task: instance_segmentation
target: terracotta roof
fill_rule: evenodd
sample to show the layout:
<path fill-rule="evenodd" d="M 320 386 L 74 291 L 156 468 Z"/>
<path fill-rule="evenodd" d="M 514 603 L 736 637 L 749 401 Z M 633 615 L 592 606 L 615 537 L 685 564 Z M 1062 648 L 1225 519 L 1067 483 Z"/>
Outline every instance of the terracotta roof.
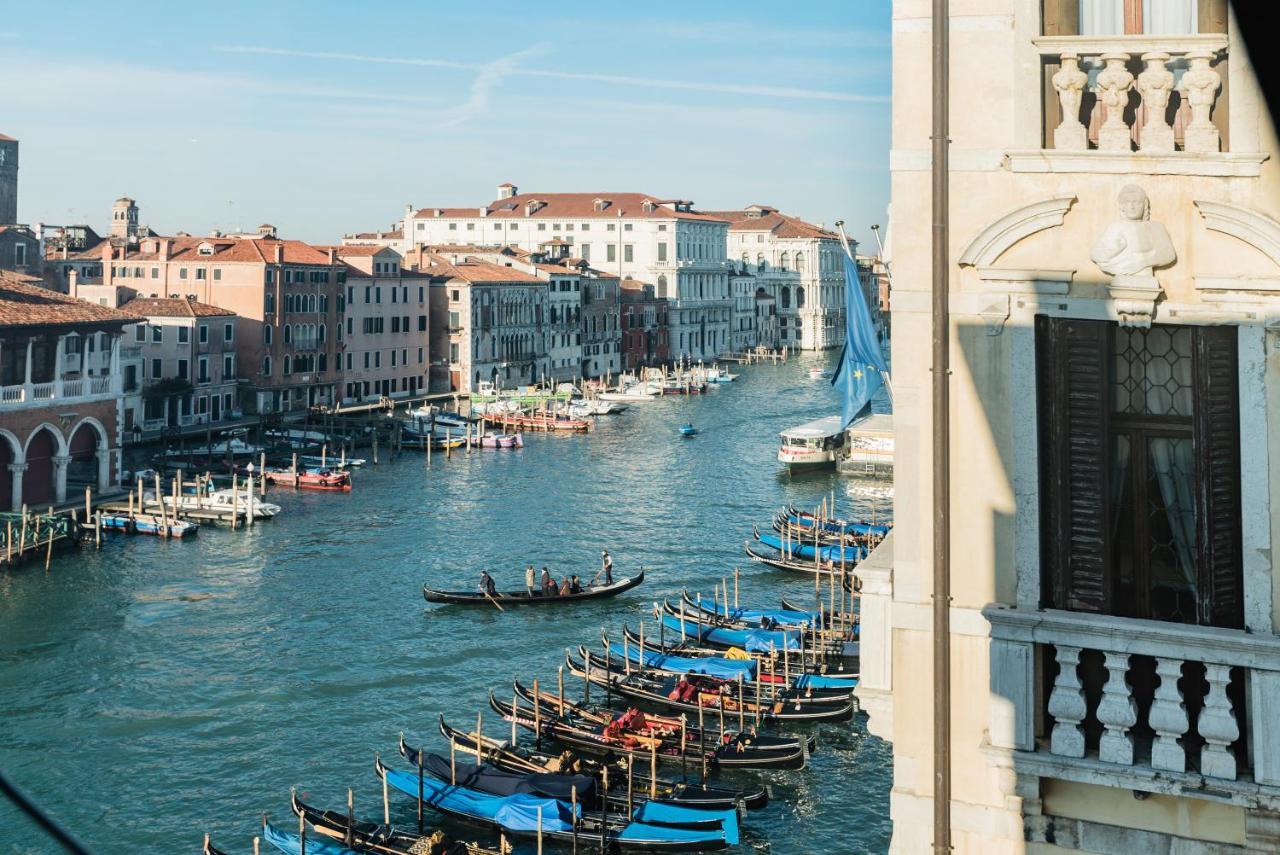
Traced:
<path fill-rule="evenodd" d="M 128 313 L 58 293 L 36 286 L 37 278 L 0 269 L 0 327 L 60 326 L 69 325 L 100 324 L 117 325 L 136 322 L 136 318 Z"/>
<path fill-rule="evenodd" d="M 543 280 L 513 268 L 480 260 L 476 258 L 470 257 L 463 261 L 452 263 L 442 258 L 433 257 L 433 265 L 425 272 L 454 279 L 460 279 L 473 283 L 490 283 L 541 284 Z"/>
<path fill-rule="evenodd" d="M 376 255 L 387 252 L 391 252 L 399 257 L 399 253 L 390 247 L 373 245 L 339 245 L 333 248 L 335 248 L 339 257 L 345 256 L 352 257 L 367 257 Z M 319 249 L 327 249 L 327 247 L 316 247 Z"/>
<path fill-rule="evenodd" d="M 362 232 L 345 235 L 344 238 L 355 239 L 400 239 L 404 236 L 401 231 L 377 231 L 373 232 Z"/>
<path fill-rule="evenodd" d="M 767 231 L 779 238 L 837 238 L 836 234 L 792 216 L 781 213 L 767 206 L 752 206 L 763 209 L 760 216 L 750 217 L 747 210 L 710 212 L 723 219 L 729 220 L 731 224 L 729 230 L 733 232 L 748 231 Z"/>
<path fill-rule="evenodd" d="M 186 298 L 135 298 L 122 307 L 123 311 L 139 317 L 235 317 L 236 313 L 226 309 Z"/>
<path fill-rule="evenodd" d="M 125 257 L 115 260 L 148 262 L 159 261 L 159 241 L 166 240 L 172 241 L 168 261 L 183 261 L 191 263 L 275 263 L 275 247 L 282 246 L 284 250 L 283 263 L 296 264 L 329 265 L 328 252 L 298 240 L 284 240 L 267 237 L 256 238 L 202 237 L 185 236 L 179 237 L 149 239 Z M 207 242 L 214 249 L 211 255 L 201 255 L 198 248 Z M 154 242 L 157 251 L 145 252 L 142 248 Z"/>
<path fill-rule="evenodd" d="M 548 219 L 640 219 L 669 218 L 713 222 L 720 222 L 724 218 L 695 211 L 677 211 L 670 200 L 639 193 L 602 193 L 521 193 L 505 199 L 498 199 L 485 206 L 487 219 L 500 218 L 526 219 L 526 204 L 533 202 L 544 203 L 527 215 L 531 218 Z M 450 218 L 480 218 L 479 209 L 475 207 L 459 208 L 422 208 L 416 214 L 416 218 L 427 219 L 435 217 L 435 210 L 441 210 L 440 216 Z M 646 201 L 657 206 L 651 211 L 643 210 Z M 596 206 L 597 199 L 608 203 L 599 211 Z"/>

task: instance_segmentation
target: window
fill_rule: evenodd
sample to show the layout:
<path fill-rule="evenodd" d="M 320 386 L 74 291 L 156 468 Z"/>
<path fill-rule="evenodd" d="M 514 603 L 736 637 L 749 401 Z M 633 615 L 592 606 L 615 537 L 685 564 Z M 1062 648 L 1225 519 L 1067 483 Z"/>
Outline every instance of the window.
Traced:
<path fill-rule="evenodd" d="M 475 224 L 473 223 L 467 223 L 465 228 L 469 231 L 474 231 Z"/>
<path fill-rule="evenodd" d="M 380 351 L 375 351 L 373 355 L 374 357 L 374 368 L 376 369 L 381 367 Z"/>
<path fill-rule="evenodd" d="M 291 330 L 291 326 L 286 324 L 283 328 L 283 339 L 285 344 L 291 343 L 292 337 Z"/>
<path fill-rule="evenodd" d="M 609 231 L 616 231 L 616 225 L 613 223 L 608 223 L 606 227 L 608 232 Z"/>
<path fill-rule="evenodd" d="M 153 358 L 151 361 L 151 379 L 160 379 L 162 376 L 162 360 L 158 358 Z"/>
<path fill-rule="evenodd" d="M 212 268 L 212 277 L 214 281 L 221 281 L 221 268 Z"/>
<path fill-rule="evenodd" d="M 795 293 L 796 299 L 796 308 L 805 308 L 805 293 L 804 288 L 798 286 Z"/>
<path fill-rule="evenodd" d="M 150 278 L 154 280 L 159 278 L 159 268 L 154 266 L 150 268 Z"/>
<path fill-rule="evenodd" d="M 1238 377 L 1235 327 L 1153 326 L 1147 329 L 1122 327 L 1108 322 L 1038 317 L 1036 321 L 1038 403 L 1040 424 L 1043 600 L 1047 606 L 1123 616 L 1237 628 L 1243 625 Z"/>
<path fill-rule="evenodd" d="M 189 368 L 187 359 L 179 358 L 177 361 L 177 377 L 180 379 L 188 379 L 188 374 Z"/>
<path fill-rule="evenodd" d="M 400 327 L 399 320 L 400 320 L 398 316 L 394 316 L 390 319 L 392 323 L 391 330 L 392 333 L 396 333 L 400 332 Z"/>
<path fill-rule="evenodd" d="M 268 324 L 264 324 L 263 328 L 264 338 L 264 345 L 269 346 L 272 344 L 273 333 L 272 332 L 272 326 Z"/>
<path fill-rule="evenodd" d="M 591 247 L 589 243 L 584 243 L 579 246 L 579 253 L 581 258 L 586 261 L 590 261 L 591 255 L 590 251 Z"/>
<path fill-rule="evenodd" d="M 610 242 L 607 246 L 606 259 L 608 262 L 612 262 L 616 261 L 616 245 Z"/>
<path fill-rule="evenodd" d="M 198 360 L 198 373 L 197 382 L 206 383 L 209 381 L 209 371 L 208 373 L 209 360 L 207 356 L 200 356 Z"/>
<path fill-rule="evenodd" d="M 134 327 L 135 333 L 135 342 L 145 342 L 145 334 L 146 324 L 139 324 Z"/>
<path fill-rule="evenodd" d="M 663 232 L 667 231 L 667 224 L 658 224 L 656 231 Z"/>
<path fill-rule="evenodd" d="M 398 298 L 397 289 L 393 287 L 390 288 L 391 302 L 394 303 L 398 303 Z"/>
<path fill-rule="evenodd" d="M 459 347 L 458 343 L 450 343 L 449 348 L 449 359 L 451 363 L 457 363 L 459 360 Z"/>
<path fill-rule="evenodd" d="M 804 272 L 805 269 L 803 252 L 797 250 L 794 261 L 796 271 L 800 272 Z"/>
<path fill-rule="evenodd" d="M 658 253 L 658 261 L 666 261 L 668 256 L 668 244 L 665 242 L 661 242 L 657 245 Z"/>
<path fill-rule="evenodd" d="M 235 378 L 235 358 L 234 354 L 224 354 L 223 359 L 223 377 L 224 381 Z"/>
<path fill-rule="evenodd" d="M 422 332 L 427 331 L 428 327 L 428 316 L 424 314 L 418 316 L 418 331 Z"/>
<path fill-rule="evenodd" d="M 163 343 L 163 328 L 157 325 L 152 325 L 151 329 L 152 335 L 150 340 L 154 343 Z"/>
<path fill-rule="evenodd" d="M 457 227 L 457 223 L 449 223 L 448 225 L 448 229 L 452 231 L 456 231 Z"/>
<path fill-rule="evenodd" d="M 19 242 L 14 244 L 14 249 L 15 267 L 23 267 L 26 263 L 26 252 L 27 248 L 24 243 Z"/>
<path fill-rule="evenodd" d="M 455 311 L 450 311 L 448 314 L 448 325 L 450 329 L 456 329 L 460 328 L 460 314 Z"/>
<path fill-rule="evenodd" d="M 190 338 L 190 328 L 183 326 L 179 326 L 177 329 L 177 339 L 179 343 L 188 343 Z"/>
<path fill-rule="evenodd" d="M 365 351 L 363 355 L 364 359 L 363 360 L 365 370 L 370 368 L 370 362 L 371 358 L 370 353 L 371 352 Z"/>
<path fill-rule="evenodd" d="M 196 268 L 195 272 L 196 276 L 195 275 L 196 280 L 204 280 L 206 277 L 206 268 Z"/>
<path fill-rule="evenodd" d="M 425 286 L 418 286 L 418 302 L 425 302 Z"/>
<path fill-rule="evenodd" d="M 188 277 L 188 270 L 184 267 L 180 267 L 178 273 L 179 271 L 179 280 L 186 280 Z"/>
<path fill-rule="evenodd" d="M 374 303 L 381 303 L 381 287 L 374 287 Z"/>
<path fill-rule="evenodd" d="M 537 230 L 541 231 L 545 231 L 546 229 L 546 224 L 544 223 L 538 223 L 537 226 Z"/>
<path fill-rule="evenodd" d="M 394 349 L 390 351 L 391 359 L 391 367 L 397 367 L 397 353 Z"/>
<path fill-rule="evenodd" d="M 275 294 L 271 290 L 264 293 L 264 313 L 275 313 Z"/>
<path fill-rule="evenodd" d="M 625 231 L 632 231 L 633 227 L 634 226 L 630 223 L 626 223 L 623 227 L 624 232 Z"/>
<path fill-rule="evenodd" d="M 285 355 L 283 362 L 283 369 L 282 374 L 286 376 L 290 375 L 292 366 L 291 362 L 291 358 L 289 355 Z"/>
<path fill-rule="evenodd" d="M 423 347 L 419 347 L 417 351 L 417 361 L 419 365 L 424 364 L 425 355 Z"/>

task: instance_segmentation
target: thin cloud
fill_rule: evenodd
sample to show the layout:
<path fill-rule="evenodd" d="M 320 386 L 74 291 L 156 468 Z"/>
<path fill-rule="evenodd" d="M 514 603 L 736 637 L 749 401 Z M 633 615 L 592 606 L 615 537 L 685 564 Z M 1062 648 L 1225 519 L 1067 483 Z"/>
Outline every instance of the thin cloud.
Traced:
<path fill-rule="evenodd" d="M 698 81 L 687 81 L 592 73 L 570 72 L 528 68 L 511 68 L 503 72 L 507 75 L 607 83 L 628 86 L 776 98 L 861 103 L 887 103 L 890 97 L 879 95 L 865 95 L 833 91 L 746 84 L 732 84 Z M 443 68 L 483 72 L 489 69 L 491 64 L 464 63 L 445 60 L 392 57 L 332 52 L 306 51 L 239 45 L 214 47 L 219 52 L 265 55 L 382 64 Z"/>
<path fill-rule="evenodd" d="M 470 97 L 463 105 L 446 111 L 441 121 L 436 126 L 440 128 L 457 127 L 487 112 L 492 92 L 500 85 L 504 77 L 517 71 L 516 64 L 519 60 L 536 52 L 539 48 L 535 47 L 505 56 L 481 66 L 470 87 Z"/>

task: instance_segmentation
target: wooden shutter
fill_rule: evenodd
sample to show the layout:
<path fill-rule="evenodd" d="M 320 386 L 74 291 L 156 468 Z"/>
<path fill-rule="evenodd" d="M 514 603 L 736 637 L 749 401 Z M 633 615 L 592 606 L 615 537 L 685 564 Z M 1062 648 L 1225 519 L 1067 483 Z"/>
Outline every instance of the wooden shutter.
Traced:
<path fill-rule="evenodd" d="M 1237 629 L 1243 626 L 1243 590 L 1242 575 L 1238 377 L 1237 368 L 1237 331 L 1235 327 L 1203 327 L 1196 329 L 1193 362 L 1195 404 L 1194 434 L 1199 605 L 1199 623 Z"/>
<path fill-rule="evenodd" d="M 1042 457 L 1041 473 L 1042 549 L 1046 600 L 1054 607 L 1106 613 L 1112 608 L 1112 594 L 1108 475 L 1110 460 L 1109 430 L 1111 333 L 1107 321 L 1037 318 L 1038 399 Z"/>

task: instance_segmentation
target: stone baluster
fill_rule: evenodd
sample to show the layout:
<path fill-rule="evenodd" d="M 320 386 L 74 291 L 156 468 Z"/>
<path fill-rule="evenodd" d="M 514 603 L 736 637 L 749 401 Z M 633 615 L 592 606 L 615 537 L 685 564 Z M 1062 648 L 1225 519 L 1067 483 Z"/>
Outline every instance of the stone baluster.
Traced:
<path fill-rule="evenodd" d="M 1165 65 L 1170 57 L 1166 52 L 1148 52 L 1141 57 L 1146 67 L 1137 77 L 1137 89 L 1141 95 L 1145 113 L 1144 121 L 1139 133 L 1139 147 L 1141 151 L 1152 153 L 1171 153 L 1175 151 L 1173 128 L 1165 118 L 1173 86 L 1173 75 Z"/>
<path fill-rule="evenodd" d="M 1239 726 L 1226 691 L 1230 678 L 1230 666 L 1206 663 L 1205 678 L 1208 685 L 1203 707 L 1198 718 L 1197 727 L 1200 735 L 1205 741 L 1201 756 L 1201 773 L 1205 776 L 1232 780 L 1236 778 L 1237 768 L 1235 756 L 1229 746 L 1239 738 Z"/>
<path fill-rule="evenodd" d="M 1099 149 L 1106 151 L 1131 151 L 1131 132 L 1124 120 L 1124 112 L 1129 102 L 1129 94 L 1135 78 L 1125 67 L 1130 57 L 1128 53 L 1103 53 L 1101 57 L 1105 64 L 1104 69 L 1097 75 L 1095 88 L 1099 101 L 1105 108 L 1105 120 L 1099 132 Z"/>
<path fill-rule="evenodd" d="M 1071 52 L 1060 55 L 1061 68 L 1052 76 L 1051 81 L 1059 97 L 1062 115 L 1062 121 L 1054 131 L 1054 148 L 1060 150 L 1082 151 L 1088 149 L 1087 129 L 1080 119 L 1080 112 L 1084 87 L 1087 83 L 1088 75 L 1079 69 L 1079 56 Z"/>
<path fill-rule="evenodd" d="M 1126 680 L 1130 656 L 1124 653 L 1105 652 L 1105 666 L 1108 672 L 1108 679 L 1103 688 L 1103 693 L 1096 710 L 1097 719 L 1104 727 L 1099 744 L 1099 757 L 1102 761 L 1124 765 L 1132 765 L 1134 758 L 1134 741 L 1130 730 L 1137 721 L 1137 712 L 1131 689 Z"/>
<path fill-rule="evenodd" d="M 1209 66 L 1215 54 L 1207 50 L 1194 50 L 1185 55 L 1191 67 L 1182 75 L 1178 92 L 1191 108 L 1191 120 L 1184 131 L 1184 149 L 1189 152 L 1217 152 L 1220 147 L 1220 136 L 1210 117 L 1216 94 L 1221 85 L 1221 78 L 1218 72 Z"/>
<path fill-rule="evenodd" d="M 1151 755 L 1151 763 L 1154 769 L 1182 772 L 1186 772 L 1186 752 L 1179 740 L 1188 730 L 1189 722 L 1182 693 L 1177 684 L 1181 675 L 1182 659 L 1156 658 L 1156 672 L 1159 679 L 1148 715 L 1148 722 L 1155 734 Z"/>
<path fill-rule="evenodd" d="M 1078 758 L 1084 756 L 1085 742 L 1081 724 L 1087 713 L 1086 701 L 1077 670 L 1081 648 L 1057 644 L 1055 653 L 1059 668 L 1047 705 L 1047 710 L 1055 719 L 1050 741 L 1050 749 L 1053 754 Z"/>

